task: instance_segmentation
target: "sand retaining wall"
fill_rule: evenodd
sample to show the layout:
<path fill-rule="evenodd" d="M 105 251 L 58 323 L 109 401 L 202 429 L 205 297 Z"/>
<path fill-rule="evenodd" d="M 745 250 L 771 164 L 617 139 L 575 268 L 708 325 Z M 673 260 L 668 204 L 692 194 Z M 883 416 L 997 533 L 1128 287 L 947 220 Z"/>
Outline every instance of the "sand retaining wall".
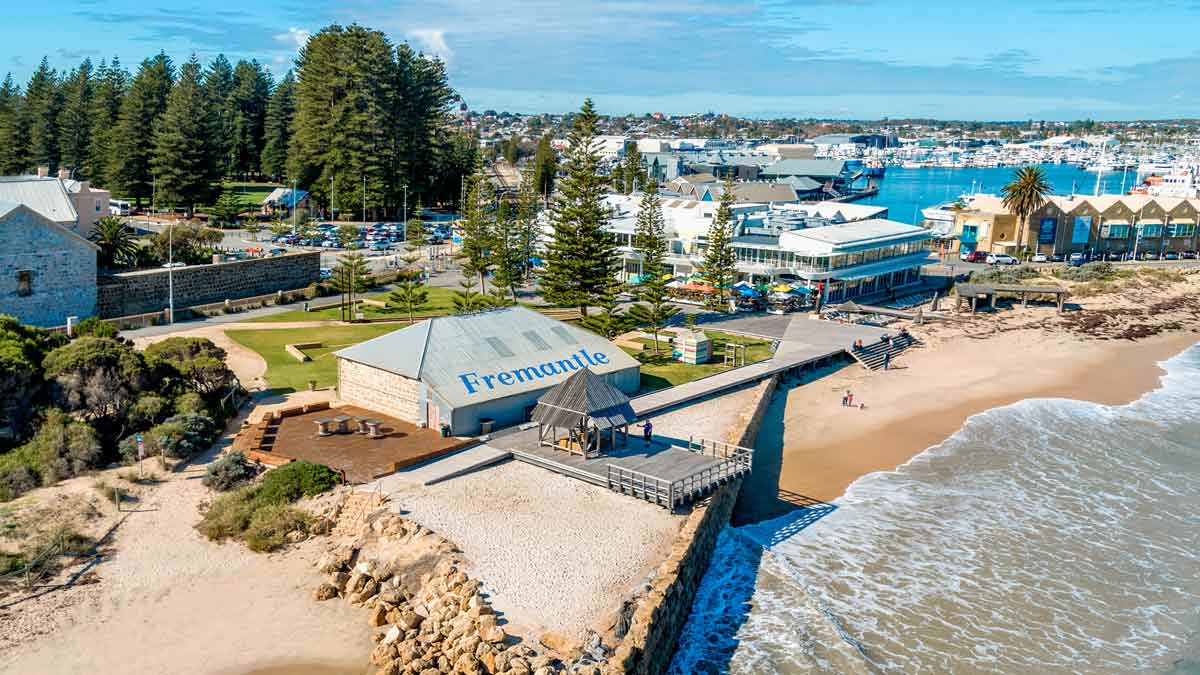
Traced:
<path fill-rule="evenodd" d="M 708 568 L 720 532 L 729 522 L 743 481 L 738 479 L 722 487 L 696 506 L 684 524 L 666 561 L 661 565 L 649 591 L 638 602 L 628 632 L 601 669 L 605 675 L 625 673 L 637 675 L 659 675 L 666 672 L 673 658 L 678 638 L 690 614 L 698 586 Z M 755 397 L 742 413 L 737 424 L 730 431 L 727 440 L 740 446 L 753 447 L 761 425 L 761 421 L 776 388 L 778 375 L 758 384 Z"/>

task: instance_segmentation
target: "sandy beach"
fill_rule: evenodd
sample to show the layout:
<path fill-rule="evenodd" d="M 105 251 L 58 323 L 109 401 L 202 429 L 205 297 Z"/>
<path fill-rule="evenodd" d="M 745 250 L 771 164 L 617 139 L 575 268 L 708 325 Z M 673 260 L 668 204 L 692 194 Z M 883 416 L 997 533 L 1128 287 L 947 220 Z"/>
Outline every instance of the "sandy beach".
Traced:
<path fill-rule="evenodd" d="M 758 453 L 766 459 L 757 479 L 778 482 L 778 495 L 769 490 L 747 491 L 739 505 L 738 521 L 744 523 L 775 517 L 800 504 L 834 500 L 856 479 L 871 472 L 891 470 L 954 433 L 969 416 L 1028 398 L 1068 397 L 1111 405 L 1128 404 L 1156 387 L 1162 372 L 1156 365 L 1200 341 L 1200 330 L 1175 331 L 1136 341 L 1082 340 L 1068 333 L 1050 333 L 1040 328 L 1024 328 L 975 338 L 952 328 L 926 332 L 913 328 L 926 344 L 901 356 L 889 371 L 869 372 L 856 364 L 807 377 L 778 391 L 759 437 Z M 854 407 L 842 407 L 841 399 L 846 390 L 854 393 Z"/>

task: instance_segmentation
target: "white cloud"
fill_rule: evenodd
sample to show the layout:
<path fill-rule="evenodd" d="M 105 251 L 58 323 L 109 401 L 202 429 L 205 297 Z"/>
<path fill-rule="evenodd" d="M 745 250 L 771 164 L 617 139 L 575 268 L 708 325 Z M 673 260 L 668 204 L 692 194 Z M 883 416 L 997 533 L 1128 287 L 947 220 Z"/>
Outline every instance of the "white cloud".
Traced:
<path fill-rule="evenodd" d="M 449 67 L 455 56 L 454 52 L 449 46 L 446 40 L 445 31 L 440 29 L 416 29 L 408 31 L 407 35 L 417 42 L 423 52 L 437 56 Z"/>
<path fill-rule="evenodd" d="M 286 33 L 275 34 L 274 39 L 279 42 L 293 44 L 298 48 L 303 47 L 311 36 L 311 32 L 305 29 L 293 27 L 289 27 Z"/>

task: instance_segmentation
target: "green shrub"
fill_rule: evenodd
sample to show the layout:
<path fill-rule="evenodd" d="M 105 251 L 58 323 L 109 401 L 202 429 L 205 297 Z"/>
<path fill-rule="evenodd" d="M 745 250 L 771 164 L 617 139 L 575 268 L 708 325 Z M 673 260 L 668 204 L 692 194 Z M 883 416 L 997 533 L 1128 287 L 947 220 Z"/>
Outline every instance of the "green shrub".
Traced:
<path fill-rule="evenodd" d="M 143 428 L 159 423 L 167 411 L 168 401 L 160 395 L 149 393 L 145 393 L 140 395 L 130 410 L 128 415 L 130 423 L 136 427 Z"/>
<path fill-rule="evenodd" d="M 298 531 L 306 533 L 313 521 L 311 516 L 287 504 L 266 504 L 254 511 L 243 537 L 248 549 L 257 552 L 267 552 L 275 550 L 287 543 L 286 536 L 289 532 Z"/>
<path fill-rule="evenodd" d="M 329 467 L 304 461 L 295 461 L 268 472 L 262 482 L 259 502 L 266 504 L 271 504 L 292 502 L 302 497 L 313 496 L 334 488 L 340 483 L 340 476 Z"/>
<path fill-rule="evenodd" d="M 1058 271 L 1059 278 L 1070 281 L 1079 282 L 1106 281 L 1114 279 L 1118 276 L 1118 269 L 1112 264 L 1108 262 L 1097 261 L 1084 264 L 1078 267 L 1066 267 Z"/>
<path fill-rule="evenodd" d="M 227 491 L 240 486 L 252 479 L 256 473 L 256 466 L 249 461 L 241 451 L 233 451 L 210 463 L 202 483 L 207 487 L 220 491 Z"/>
<path fill-rule="evenodd" d="M 982 271 L 973 272 L 970 278 L 972 282 L 979 283 L 1014 284 L 1041 276 L 1039 271 L 1027 265 L 1021 265 L 1016 267 L 998 267 Z"/>
<path fill-rule="evenodd" d="M 216 498 L 205 512 L 197 528 L 204 536 L 211 540 L 219 541 L 229 538 L 239 538 L 249 526 L 256 504 L 257 486 L 245 486 Z"/>
<path fill-rule="evenodd" d="M 89 336 L 105 338 L 116 338 L 118 334 L 118 329 L 109 322 L 102 320 L 97 317 L 90 317 L 78 323 L 74 328 L 76 336 Z"/>
<path fill-rule="evenodd" d="M 175 399 L 174 407 L 176 414 L 183 415 L 201 415 L 206 412 L 206 408 L 204 400 L 197 392 L 186 392 Z"/>
<path fill-rule="evenodd" d="M 40 476 L 36 470 L 24 464 L 18 464 L 6 469 L 0 469 L 0 501 L 9 501 L 18 497 L 27 492 L 40 486 L 41 482 Z"/>
<path fill-rule="evenodd" d="M 201 452 L 211 444 L 215 437 L 213 421 L 205 415 L 183 414 L 174 416 L 144 433 L 148 454 L 163 454 L 168 457 L 179 459 L 187 459 Z M 131 446 L 127 445 L 129 438 L 121 443 L 122 456 L 128 460 L 130 450 L 136 460 L 136 442 Z"/>
<path fill-rule="evenodd" d="M 101 458 L 102 447 L 95 431 L 85 422 L 72 420 L 59 410 L 51 409 L 33 437 L 26 445 L 31 447 L 26 451 L 37 454 L 36 466 L 47 484 L 78 475 L 95 467 Z"/>

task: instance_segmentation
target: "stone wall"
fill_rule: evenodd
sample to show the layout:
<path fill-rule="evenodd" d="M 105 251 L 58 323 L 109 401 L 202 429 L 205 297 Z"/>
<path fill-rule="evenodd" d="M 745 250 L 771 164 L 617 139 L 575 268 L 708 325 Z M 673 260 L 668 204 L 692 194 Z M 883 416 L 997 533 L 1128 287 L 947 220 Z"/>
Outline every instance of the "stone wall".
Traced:
<path fill-rule="evenodd" d="M 681 529 L 667 559 L 659 568 L 650 590 L 641 597 L 634 612 L 629 630 L 601 669 L 604 674 L 660 675 L 666 672 L 673 658 L 678 638 L 689 617 L 699 584 L 708 568 L 720 532 L 729 523 L 741 486 L 740 479 L 723 486 L 694 508 Z M 737 424 L 730 430 L 729 441 L 745 447 L 753 447 L 764 415 L 777 385 L 777 375 L 758 385 L 753 402 L 743 411 Z"/>
<path fill-rule="evenodd" d="M 96 272 L 97 266 L 96 249 L 89 243 L 25 207 L 18 207 L 5 215 L 0 226 L 0 313 L 11 315 L 25 323 L 43 327 L 65 326 L 68 316 L 76 316 L 81 320 L 95 314 L 97 304 Z M 28 294 L 23 295 L 21 279 L 24 275 L 29 279 Z"/>
<path fill-rule="evenodd" d="M 420 385 L 418 381 L 345 359 L 338 358 L 338 397 L 341 402 L 379 412 L 418 425 L 422 423 L 420 404 Z"/>
<path fill-rule="evenodd" d="M 201 305 L 301 288 L 319 280 L 320 270 L 320 252 L 303 252 L 216 264 L 176 268 L 173 273 L 175 305 L 177 311 L 190 306 Z M 168 269 L 153 269 L 119 274 L 101 279 L 97 299 L 99 316 L 110 318 L 161 311 L 168 305 L 169 288 Z"/>

